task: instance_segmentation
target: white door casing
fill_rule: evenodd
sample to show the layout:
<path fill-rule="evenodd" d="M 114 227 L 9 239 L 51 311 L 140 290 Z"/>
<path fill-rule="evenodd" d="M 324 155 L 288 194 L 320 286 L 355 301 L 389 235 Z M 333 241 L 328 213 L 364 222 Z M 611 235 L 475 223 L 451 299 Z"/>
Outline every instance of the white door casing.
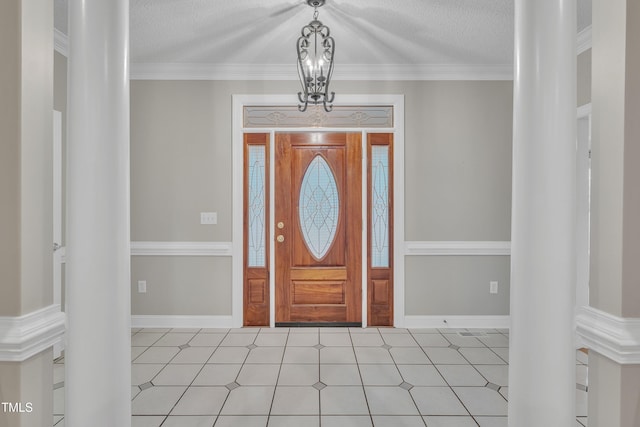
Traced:
<path fill-rule="evenodd" d="M 314 132 L 321 131 L 362 132 L 362 142 L 366 145 L 366 133 L 371 132 L 389 132 L 394 134 L 394 231 L 394 327 L 404 327 L 404 166 L 404 95 L 341 95 L 339 100 L 341 105 L 374 106 L 387 105 L 393 107 L 393 126 L 389 128 L 367 128 L 366 125 L 350 128 L 320 128 L 316 127 L 280 128 L 273 126 L 262 128 L 253 127 L 249 129 L 244 127 L 243 113 L 245 106 L 285 106 L 298 105 L 294 95 L 234 95 L 232 103 L 232 163 L 233 167 L 232 198 L 232 218 L 243 218 L 243 134 L 249 132 L 268 132 L 272 142 L 276 131 Z M 243 320 L 243 222 L 235 220 L 232 226 L 232 321 L 233 327 L 242 327 Z M 275 307 L 274 274 L 270 274 L 271 327 L 275 322 Z M 363 209 L 363 235 L 366 235 L 366 194 L 362 197 Z M 266 237 L 270 245 L 270 253 L 274 253 L 274 227 L 270 227 L 271 235 Z M 363 263 L 363 296 L 367 296 L 366 263 Z M 274 168 L 270 168 L 270 193 L 274 195 Z M 275 164 L 274 144 L 270 144 L 270 163 Z M 363 297 L 363 327 L 366 326 L 366 298 Z M 272 196 L 269 208 L 270 218 L 274 218 L 274 205 Z M 269 271 L 275 272 L 274 257 L 271 257 Z M 366 237 L 363 241 L 363 253 L 366 260 L 367 242 Z M 363 170 L 366 175 L 367 157 L 363 155 Z M 366 185 L 362 191 L 366 193 Z"/>
<path fill-rule="evenodd" d="M 64 249 L 62 246 L 62 113 L 59 111 L 53 111 L 53 175 L 52 179 L 53 191 L 53 233 L 52 240 L 53 262 L 53 301 L 54 305 L 62 306 L 62 266 Z M 58 341 L 54 346 L 54 358 L 60 357 L 63 348 L 63 341 Z"/>

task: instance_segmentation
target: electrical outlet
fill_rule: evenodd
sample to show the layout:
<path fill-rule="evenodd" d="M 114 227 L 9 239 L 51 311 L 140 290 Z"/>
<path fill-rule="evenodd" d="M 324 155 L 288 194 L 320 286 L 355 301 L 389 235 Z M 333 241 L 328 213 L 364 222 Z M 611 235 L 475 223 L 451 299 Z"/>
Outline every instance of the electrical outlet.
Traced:
<path fill-rule="evenodd" d="M 147 291 L 147 285 L 146 281 L 142 280 L 141 280 L 139 281 L 138 282 L 138 292 L 141 293 L 146 293 Z"/>
<path fill-rule="evenodd" d="M 204 225 L 213 225 L 217 224 L 217 212 L 201 212 L 201 218 L 200 223 Z"/>
<path fill-rule="evenodd" d="M 497 294 L 498 292 L 498 282 L 496 281 L 491 281 L 490 284 L 490 293 L 493 294 Z"/>

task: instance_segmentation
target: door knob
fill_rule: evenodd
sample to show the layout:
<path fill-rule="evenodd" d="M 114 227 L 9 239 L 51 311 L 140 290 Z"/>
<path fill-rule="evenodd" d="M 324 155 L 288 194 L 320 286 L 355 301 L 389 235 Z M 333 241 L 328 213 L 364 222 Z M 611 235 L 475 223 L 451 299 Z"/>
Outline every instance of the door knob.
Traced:
<path fill-rule="evenodd" d="M 283 235 L 278 235 L 276 239 L 279 243 L 285 242 L 284 241 L 285 239 Z"/>

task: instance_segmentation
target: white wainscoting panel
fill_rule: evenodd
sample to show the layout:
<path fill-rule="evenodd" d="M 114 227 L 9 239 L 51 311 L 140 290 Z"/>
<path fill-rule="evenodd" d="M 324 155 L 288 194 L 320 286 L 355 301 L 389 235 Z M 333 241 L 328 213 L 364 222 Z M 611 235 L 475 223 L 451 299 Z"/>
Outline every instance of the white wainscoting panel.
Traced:
<path fill-rule="evenodd" d="M 488 256 L 492 255 L 505 256 L 509 256 L 511 252 L 511 243 L 508 241 L 407 241 L 405 244 L 405 255 L 410 256 L 460 256 L 471 255 Z"/>
<path fill-rule="evenodd" d="M 62 340 L 66 329 L 66 316 L 60 309 L 60 305 L 55 304 L 21 316 L 11 317 L 0 317 L 0 362 L 21 362 L 51 347 Z"/>
<path fill-rule="evenodd" d="M 133 241 L 131 244 L 131 255 L 134 256 L 232 256 L 232 242 L 172 242 L 150 241 Z"/>
<path fill-rule="evenodd" d="M 576 329 L 578 335 L 588 348 L 620 364 L 640 364 L 640 318 L 622 318 L 597 309 L 592 307 L 582 307 L 577 310 L 576 323 Z"/>

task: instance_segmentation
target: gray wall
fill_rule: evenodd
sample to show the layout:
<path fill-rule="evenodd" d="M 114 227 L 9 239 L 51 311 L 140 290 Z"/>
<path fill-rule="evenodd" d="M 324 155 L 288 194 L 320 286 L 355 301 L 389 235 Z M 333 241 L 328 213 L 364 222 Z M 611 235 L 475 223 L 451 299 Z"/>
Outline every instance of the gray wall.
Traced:
<path fill-rule="evenodd" d="M 417 82 L 335 82 L 333 88 L 339 94 L 384 93 L 405 95 L 405 121 L 406 241 L 489 240 L 510 240 L 512 82 L 422 81 Z M 131 85 L 131 151 L 132 241 L 230 241 L 232 223 L 231 200 L 231 94 L 291 93 L 298 90 L 297 82 L 181 81 L 133 81 Z M 509 257 L 424 257 L 407 258 L 407 314 L 421 315 L 442 314 L 509 314 Z M 139 280 L 147 280 L 148 293 L 139 295 L 132 287 L 132 314 L 222 315 L 231 313 L 231 263 L 229 258 L 202 258 L 180 257 L 162 258 L 134 257 L 132 261 L 132 285 Z M 199 225 L 199 213 L 203 211 L 218 211 L 218 224 L 213 226 Z M 488 295 L 489 279 L 501 282 L 499 295 Z"/>
<path fill-rule="evenodd" d="M 405 173 L 406 189 L 405 224 L 407 241 L 510 240 L 512 104 L 512 82 L 469 81 L 367 82 L 334 82 L 333 88 L 338 94 L 385 93 L 405 95 Z M 131 85 L 131 232 L 133 241 L 231 241 L 231 98 L 232 94 L 274 94 L 291 93 L 298 90 L 297 82 L 183 81 L 133 81 Z M 412 256 L 406 259 L 406 313 L 410 315 L 500 315 L 509 313 L 509 256 L 444 257 Z M 132 257 L 132 313 L 139 314 L 228 315 L 231 311 L 231 259 L 202 257 Z M 591 52 L 590 48 L 577 57 L 577 106 L 591 102 Z M 54 108 L 63 112 L 63 137 L 66 133 L 66 58 L 55 52 Z M 199 212 L 214 211 L 218 213 L 218 226 L 199 225 Z M 500 289 L 497 295 L 488 294 L 488 281 L 498 280 Z M 147 280 L 147 294 L 137 294 L 137 280 Z"/>
<path fill-rule="evenodd" d="M 450 81 L 356 82 L 334 82 L 333 89 L 339 94 L 405 94 L 405 241 L 510 241 L 512 102 L 512 81 Z M 282 94 L 298 91 L 298 83 L 286 81 L 131 81 L 131 233 L 133 241 L 231 241 L 232 215 L 231 98 L 233 94 Z M 406 315 L 505 315 L 509 313 L 509 256 L 412 256 L 406 258 Z M 231 259 L 227 257 L 156 257 L 134 256 L 132 260 L 132 315 L 231 315 Z M 55 53 L 55 108 L 66 113 L 66 59 Z M 218 225 L 199 225 L 199 213 L 212 210 L 218 213 Z M 499 293 L 491 296 L 487 290 L 492 279 L 499 282 Z M 137 293 L 137 280 L 147 280 L 147 293 Z"/>

